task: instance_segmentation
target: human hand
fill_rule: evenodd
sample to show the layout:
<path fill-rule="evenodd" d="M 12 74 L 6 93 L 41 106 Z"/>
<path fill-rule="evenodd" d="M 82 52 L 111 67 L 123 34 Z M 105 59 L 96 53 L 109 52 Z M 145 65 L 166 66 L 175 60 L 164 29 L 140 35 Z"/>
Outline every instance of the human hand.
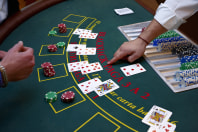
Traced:
<path fill-rule="evenodd" d="M 112 64 L 121 59 L 124 60 L 126 60 L 131 63 L 143 55 L 145 51 L 146 47 L 147 44 L 142 40 L 138 38 L 136 39 L 131 41 L 125 42 L 121 45 L 119 49 L 115 52 L 114 56 L 110 61 L 109 60 L 107 64 L 111 65 Z"/>
<path fill-rule="evenodd" d="M 2 58 L 8 53 L 4 51 L 0 51 L 0 59 L 4 59 Z"/>
<path fill-rule="evenodd" d="M 35 62 L 33 53 L 33 49 L 29 47 L 24 47 L 22 41 L 20 41 L 15 45 L 6 53 L 1 62 L 1 65 L 5 67 L 8 80 L 9 81 L 16 81 L 21 80 L 26 78 L 32 73 Z"/>

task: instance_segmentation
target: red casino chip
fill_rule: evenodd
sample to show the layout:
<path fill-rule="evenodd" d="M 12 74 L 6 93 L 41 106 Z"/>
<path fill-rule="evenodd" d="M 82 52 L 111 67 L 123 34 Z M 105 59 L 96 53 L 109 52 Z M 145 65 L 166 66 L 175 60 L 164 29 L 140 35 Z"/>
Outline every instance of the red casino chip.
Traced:
<path fill-rule="evenodd" d="M 59 32 L 62 33 L 66 33 L 67 31 L 66 25 L 63 23 L 59 24 L 58 23 Z"/>
<path fill-rule="evenodd" d="M 58 49 L 56 45 L 49 45 L 48 47 L 48 51 L 51 52 L 56 52 Z"/>
<path fill-rule="evenodd" d="M 75 93 L 72 91 L 68 91 L 64 93 L 63 93 L 61 97 L 61 101 L 65 103 L 69 103 L 73 101 L 75 97 Z"/>
<path fill-rule="evenodd" d="M 41 64 L 41 67 L 44 68 L 42 69 L 53 68 L 53 65 L 49 62 L 45 62 Z"/>
<path fill-rule="evenodd" d="M 43 69 L 44 75 L 48 77 L 51 77 L 55 75 L 55 72 L 53 66 L 50 62 L 43 62 L 45 63 L 41 64 L 41 66 Z"/>

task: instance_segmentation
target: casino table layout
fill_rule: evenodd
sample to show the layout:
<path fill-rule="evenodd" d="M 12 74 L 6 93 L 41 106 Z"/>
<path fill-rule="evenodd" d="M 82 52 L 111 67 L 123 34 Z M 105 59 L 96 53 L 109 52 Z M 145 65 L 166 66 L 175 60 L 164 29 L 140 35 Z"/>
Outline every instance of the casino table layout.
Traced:
<path fill-rule="evenodd" d="M 35 66 L 33 72 L 27 79 L 16 82 L 10 82 L 6 88 L 0 89 L 0 131 L 5 132 L 28 132 L 33 132 L 37 131 L 48 132 L 68 132 L 73 131 L 86 132 L 90 131 L 97 132 L 109 132 L 113 131 L 124 132 L 146 132 L 150 127 L 141 121 L 153 105 L 159 106 L 172 112 L 172 116 L 170 117 L 169 121 L 177 126 L 175 131 L 182 132 L 196 132 L 198 128 L 196 121 L 198 118 L 198 89 L 191 90 L 178 93 L 174 93 L 159 76 L 147 62 L 143 57 L 131 64 L 140 63 L 147 71 L 131 76 L 125 76 L 119 68 L 130 64 L 126 62 L 120 61 L 113 65 L 107 65 L 107 60 L 110 60 L 115 52 L 123 42 L 127 41 L 123 34 L 118 30 L 118 26 L 120 26 L 147 21 L 152 20 L 153 16 L 146 10 L 133 0 L 67 0 L 54 5 L 38 13 L 25 21 L 21 24 L 7 36 L 0 46 L 1 50 L 7 50 L 20 40 L 23 40 L 25 46 L 34 48 L 35 62 Z M 119 85 L 119 88 L 112 92 L 100 97 L 94 92 L 87 94 L 83 94 L 79 88 L 78 84 L 97 77 L 102 81 L 111 79 Z M 100 62 L 104 70 L 84 75 L 79 71 L 69 73 L 67 64 L 71 62 L 82 61 L 87 60 L 89 63 Z M 97 51 L 96 55 L 76 55 L 75 52 L 66 52 L 67 45 L 72 43 L 81 44 L 85 44 L 89 47 L 96 47 Z M 97 39 L 86 39 L 80 38 L 72 32 L 77 28 L 88 29 L 98 34 Z M 45 77 L 41 68 L 42 62 L 52 62 L 57 75 L 51 77 Z M 75 92 L 75 100 L 71 103 L 62 103 L 60 97 L 66 91 L 71 91 Z M 57 91 L 58 98 L 56 102 L 48 103 L 44 100 L 45 94 L 50 91 Z M 58 31 L 58 23 L 65 23 L 67 27 L 67 32 L 62 34 L 58 32 L 56 36 L 49 36 L 49 31 L 54 30 Z M 58 52 L 48 52 L 47 45 L 51 44 L 55 44 L 58 42 L 66 42 L 65 48 L 58 48 Z M 125 7 L 132 9 L 135 13 L 128 15 L 120 16 L 115 13 L 114 9 Z"/>

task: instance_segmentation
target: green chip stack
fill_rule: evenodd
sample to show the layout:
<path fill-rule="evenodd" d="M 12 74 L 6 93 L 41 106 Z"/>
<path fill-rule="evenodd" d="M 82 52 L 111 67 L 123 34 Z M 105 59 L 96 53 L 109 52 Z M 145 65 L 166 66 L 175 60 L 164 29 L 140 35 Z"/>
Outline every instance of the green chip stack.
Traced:
<path fill-rule="evenodd" d="M 55 31 L 49 31 L 49 36 L 53 36 L 57 34 L 57 32 Z"/>
<path fill-rule="evenodd" d="M 174 37 L 181 36 L 181 35 L 172 30 L 168 31 L 162 34 L 156 38 L 154 39 L 167 38 Z"/>
<path fill-rule="evenodd" d="M 46 101 L 49 103 L 55 102 L 57 99 L 57 94 L 58 93 L 51 91 L 47 93 L 46 92 L 45 97 Z"/>
<path fill-rule="evenodd" d="M 57 45 L 58 48 L 62 48 L 65 47 L 65 42 L 58 42 Z"/>
<path fill-rule="evenodd" d="M 198 61 L 193 61 L 195 62 L 190 62 L 182 63 L 180 69 L 181 70 L 186 70 L 191 69 L 198 68 Z"/>

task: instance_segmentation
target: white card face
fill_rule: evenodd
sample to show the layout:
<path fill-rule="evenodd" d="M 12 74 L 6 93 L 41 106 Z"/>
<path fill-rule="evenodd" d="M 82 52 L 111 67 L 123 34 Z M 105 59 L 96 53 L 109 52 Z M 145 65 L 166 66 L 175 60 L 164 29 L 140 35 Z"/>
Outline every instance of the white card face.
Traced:
<path fill-rule="evenodd" d="M 148 130 L 147 132 L 158 132 L 159 131 L 156 127 L 152 127 L 152 125 Z"/>
<path fill-rule="evenodd" d="M 95 92 L 100 96 L 102 96 L 119 88 L 119 87 L 115 82 L 110 79 L 108 80 L 107 80 L 103 82 L 99 85 L 95 87 Z"/>
<path fill-rule="evenodd" d="M 123 15 L 130 14 L 134 13 L 133 10 L 130 9 L 126 7 L 127 8 L 115 9 L 113 10 L 119 15 Z"/>
<path fill-rule="evenodd" d="M 103 82 L 98 78 L 95 78 L 81 83 L 79 84 L 78 85 L 78 86 L 84 94 L 90 93 L 90 92 L 94 91 L 95 87 L 99 85 L 99 84 Z"/>
<path fill-rule="evenodd" d="M 160 132 L 174 132 L 176 128 L 176 125 L 169 122 L 166 122 L 161 125 L 159 127 Z"/>
<path fill-rule="evenodd" d="M 86 45 L 74 44 L 68 44 L 67 49 L 66 51 L 70 52 L 74 51 L 78 51 L 80 49 L 85 49 L 86 47 Z"/>
<path fill-rule="evenodd" d="M 129 76 L 143 72 L 147 71 L 138 63 L 137 64 L 133 64 L 128 66 L 125 66 L 120 68 L 125 75 L 125 76 Z"/>
<path fill-rule="evenodd" d="M 79 37 L 80 38 L 94 39 L 96 39 L 96 38 L 98 34 L 99 33 L 81 33 Z"/>
<path fill-rule="evenodd" d="M 73 33 L 73 34 L 78 35 L 82 34 L 83 33 L 91 33 L 92 31 L 93 30 L 81 29 L 77 28 Z"/>
<path fill-rule="evenodd" d="M 162 108 L 155 105 L 154 105 L 143 119 L 142 122 L 146 124 L 154 127 L 158 127 L 164 123 L 168 121 L 168 120 L 172 114 L 173 113 L 167 110 Z"/>
<path fill-rule="evenodd" d="M 83 61 L 79 62 L 75 62 L 66 64 L 68 65 L 68 68 L 69 72 L 79 71 L 82 69 L 79 69 L 83 66 L 88 64 L 88 61 Z"/>
<path fill-rule="evenodd" d="M 174 132 L 176 128 L 176 125 L 169 122 L 166 122 L 161 125 L 157 127 L 153 127 L 151 126 L 148 130 L 147 132 Z"/>
<path fill-rule="evenodd" d="M 103 70 L 103 69 L 100 63 L 98 62 L 94 62 L 96 63 L 92 63 L 82 66 L 81 69 L 81 73 L 83 74 L 87 74 L 99 71 Z"/>
<path fill-rule="evenodd" d="M 96 48 L 92 47 L 94 48 L 89 47 L 91 48 L 79 48 L 79 49 L 76 54 L 77 55 L 96 55 Z"/>

